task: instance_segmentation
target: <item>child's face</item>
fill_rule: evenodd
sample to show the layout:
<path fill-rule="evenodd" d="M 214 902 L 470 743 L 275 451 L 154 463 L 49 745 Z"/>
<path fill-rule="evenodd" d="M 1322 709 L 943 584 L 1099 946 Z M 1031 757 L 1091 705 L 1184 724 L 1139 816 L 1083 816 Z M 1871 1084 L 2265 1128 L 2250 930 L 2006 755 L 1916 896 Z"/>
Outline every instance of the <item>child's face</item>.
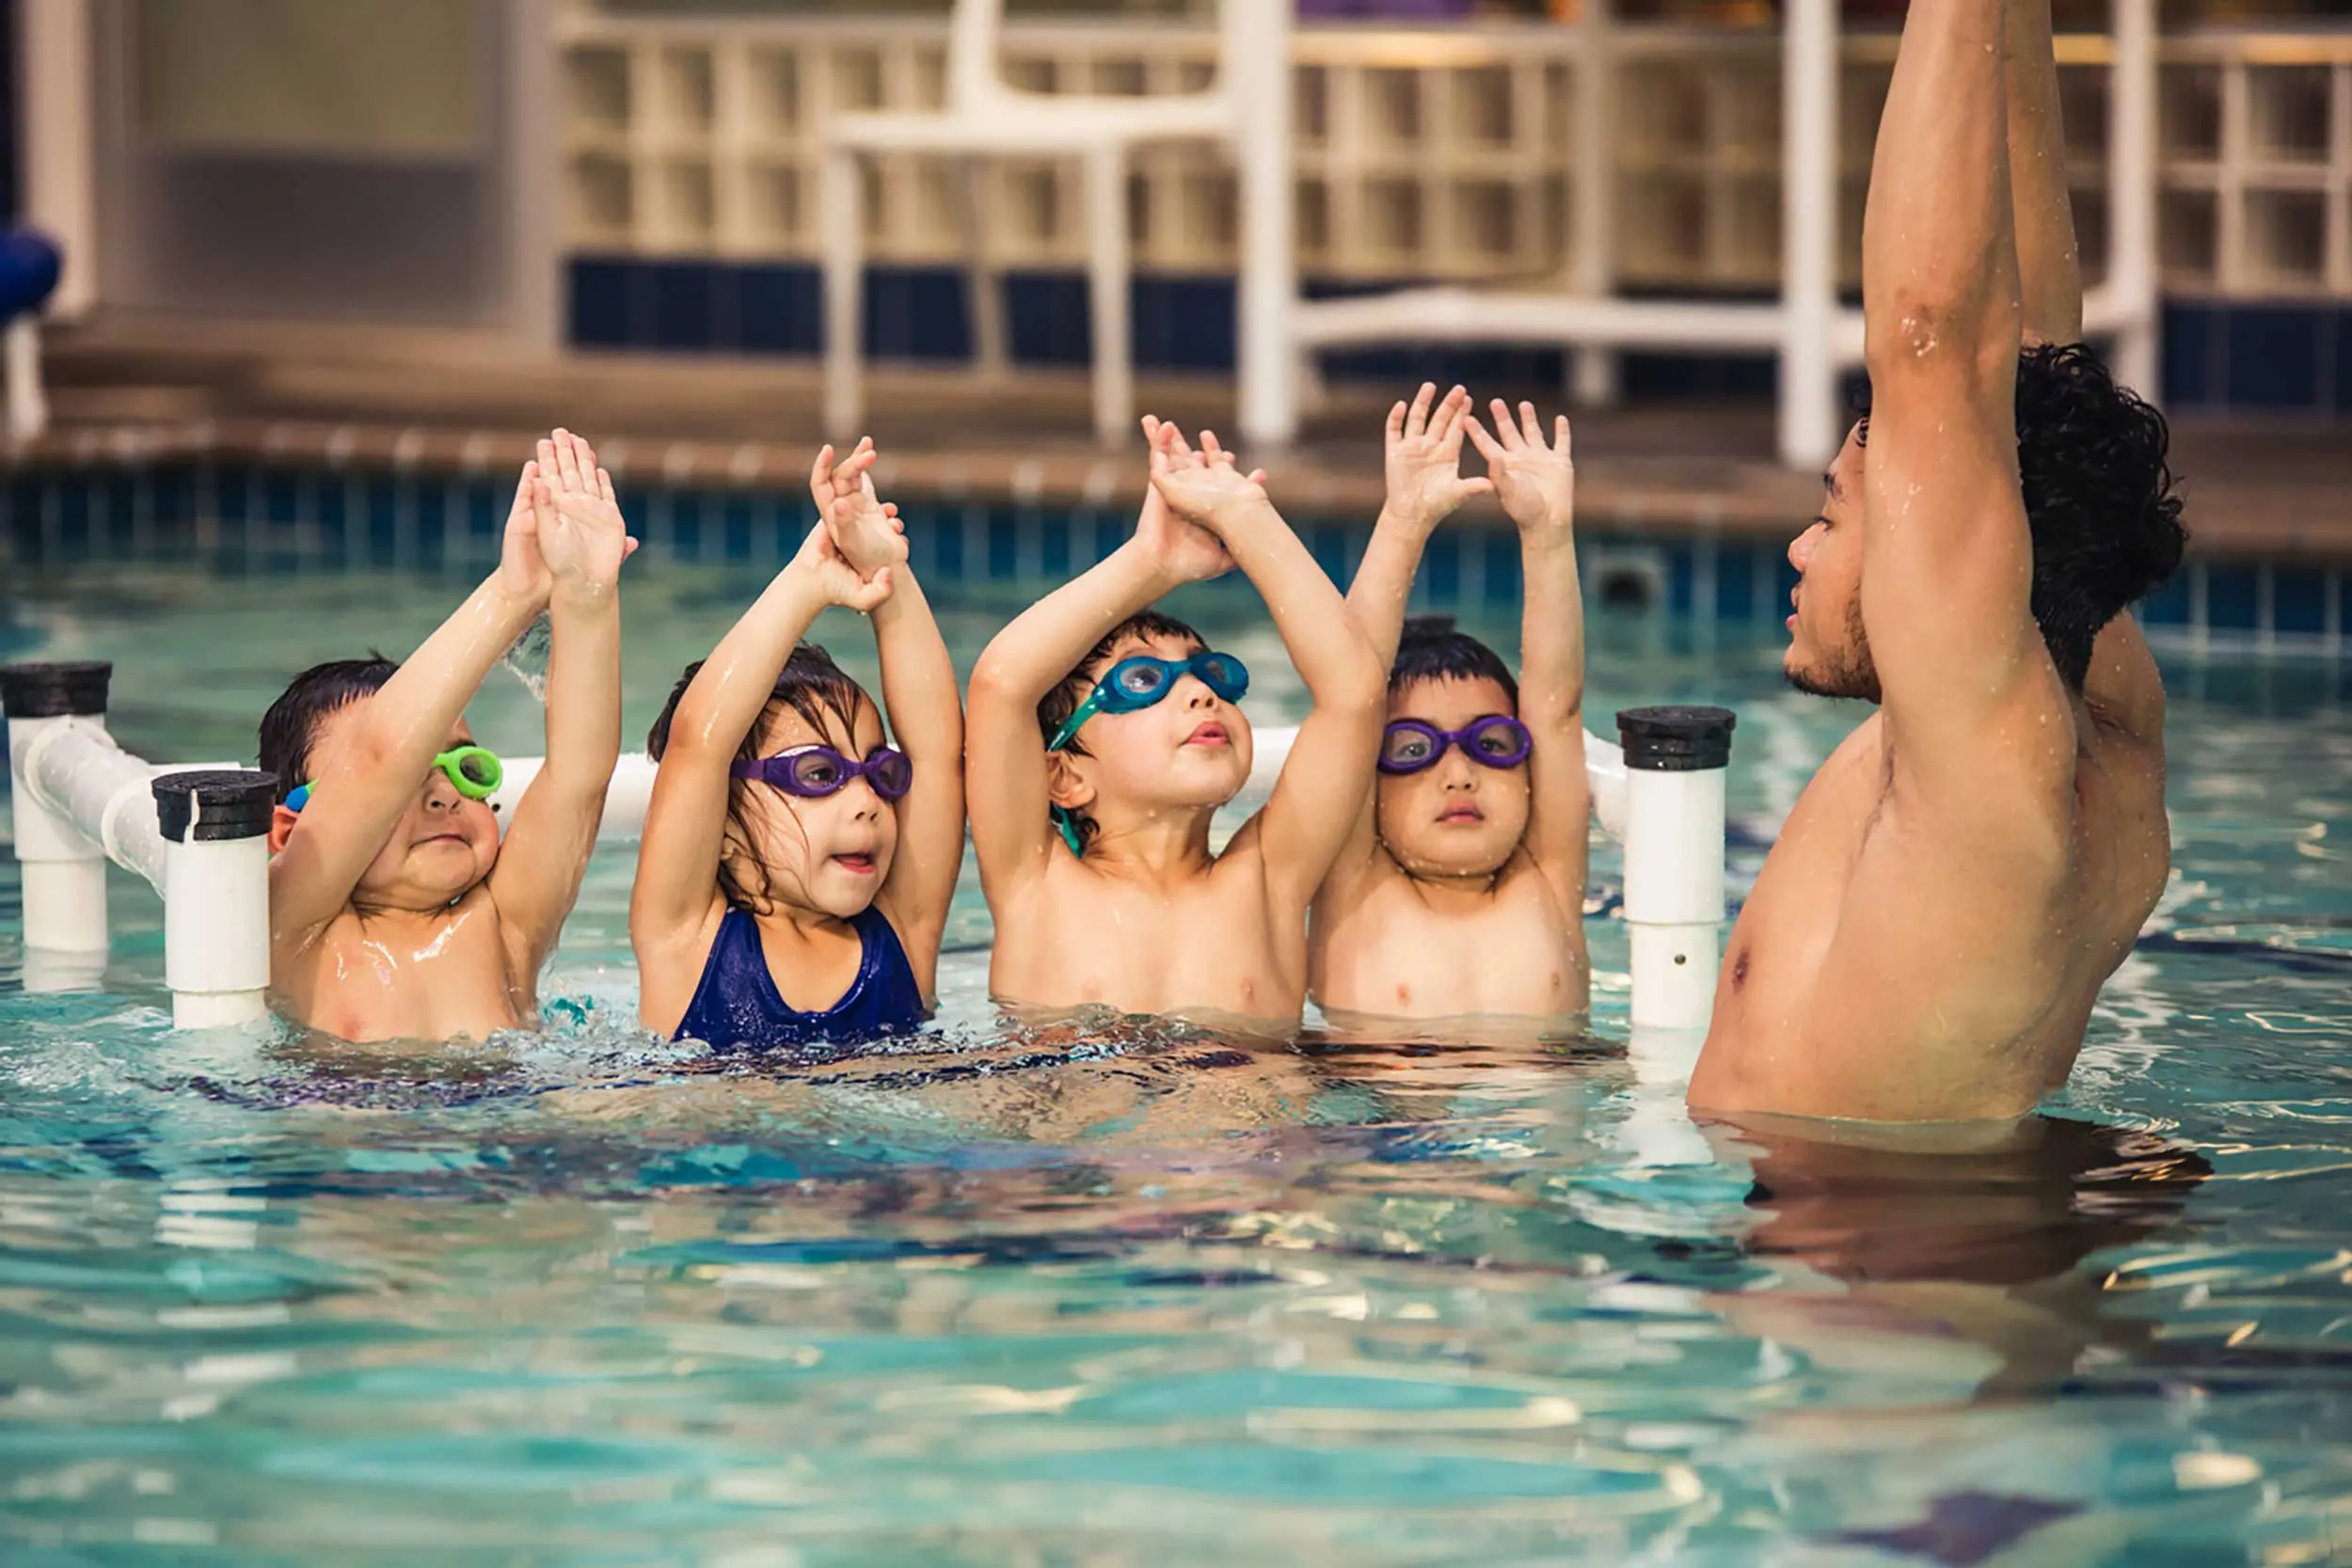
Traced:
<path fill-rule="evenodd" d="M 469 800 L 458 792 L 442 769 L 429 767 L 416 795 L 355 887 L 352 901 L 362 908 L 432 911 L 454 902 L 488 877 L 497 860 L 501 838 L 496 816 L 486 802 Z M 372 698 L 362 698 L 325 717 L 313 735 L 307 768 L 313 781 L 323 777 L 338 748 L 352 735 L 356 717 Z M 443 742 L 443 751 L 473 743 L 472 733 L 461 719 Z"/>
<path fill-rule="evenodd" d="M 798 797 L 755 780 L 744 785 L 742 824 L 750 838 L 749 852 L 764 873 L 770 896 L 779 902 L 846 920 L 872 905 L 889 873 L 899 831 L 896 809 L 861 775 L 829 796 Z M 886 743 L 881 716 L 871 702 L 859 702 L 853 725 L 826 709 L 821 729 L 784 704 L 771 704 L 763 717 L 757 752 L 766 757 L 804 746 L 828 745 L 847 757 L 861 761 Z M 739 883 L 756 889 L 763 879 L 757 874 L 738 877 Z"/>
<path fill-rule="evenodd" d="M 1101 824 L 1106 814 L 1216 808 L 1237 796 L 1248 782 L 1253 760 L 1252 731 L 1238 706 L 1221 700 L 1199 677 L 1186 673 L 1157 705 L 1126 713 L 1098 712 L 1086 722 L 1077 739 L 1089 754 L 1057 753 L 1067 772 L 1056 801 L 1084 809 Z M 1202 650 L 1200 644 L 1182 638 L 1123 638 L 1090 674 L 1099 677 L 1123 658 L 1139 656 L 1180 660 Z"/>
<path fill-rule="evenodd" d="M 1416 773 L 1378 776 L 1375 822 L 1379 838 L 1399 865 L 1412 876 L 1438 878 L 1486 876 L 1500 869 L 1517 849 L 1527 828 L 1530 810 L 1529 765 L 1497 769 L 1470 760 L 1458 746 L 1450 746 L 1437 763 Z M 1388 721 L 1416 720 L 1454 732 L 1486 715 L 1515 715 L 1515 706 L 1501 684 L 1489 678 L 1446 678 L 1414 681 L 1391 699 Z"/>

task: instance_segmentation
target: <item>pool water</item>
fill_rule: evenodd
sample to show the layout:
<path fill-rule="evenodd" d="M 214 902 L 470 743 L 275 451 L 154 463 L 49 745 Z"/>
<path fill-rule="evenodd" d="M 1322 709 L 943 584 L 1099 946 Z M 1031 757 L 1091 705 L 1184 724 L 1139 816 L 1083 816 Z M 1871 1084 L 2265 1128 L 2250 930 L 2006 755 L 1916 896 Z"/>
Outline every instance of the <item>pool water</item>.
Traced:
<path fill-rule="evenodd" d="M 626 851 L 599 855 L 552 970 L 548 1034 L 426 1056 L 171 1035 L 156 901 L 127 877 L 116 885 L 116 955 L 98 993 L 25 995 L 12 862 L 0 878 L 0 1563 L 619 1564 L 1886 1563 L 2231 1564 L 2352 1561 L 2352 672 L 2338 665 L 2169 657 L 2176 880 L 2143 946 L 2110 986 L 2072 1083 L 2010 1148 L 1961 1155 L 1724 1137 L 1683 1116 L 1671 1063 L 1629 1053 L 1614 854 L 1596 852 L 1592 1038 L 1579 1046 L 1255 1050 L 1174 1028 L 1009 1031 L 985 1003 L 987 916 L 968 878 L 951 927 L 940 1023 L 913 1049 L 798 1075 L 731 1070 L 633 1030 Z M 115 570 L 0 591 L 0 657 L 113 657 L 116 733 L 154 758 L 250 757 L 254 719 L 294 669 L 321 657 L 413 646 L 462 591 L 447 578 L 211 577 Z M 1765 633 L 1646 619 L 1596 621 L 1592 709 L 1686 699 L 1739 709 L 1731 795 L 1743 878 L 1813 767 L 1861 711 L 1784 692 Z M 746 570 L 649 566 L 628 586 L 627 719 L 632 738 L 759 584 Z M 1261 723 L 1295 720 L 1301 693 L 1252 598 L 1218 585 L 1179 602 L 1257 674 L 1248 707 Z M 487 745 L 540 751 L 537 711 L 520 682 L 498 673 L 472 715 Z M 1031 588 L 942 610 L 961 668 Z M 819 634 L 870 677 L 871 642 L 847 621 Z"/>

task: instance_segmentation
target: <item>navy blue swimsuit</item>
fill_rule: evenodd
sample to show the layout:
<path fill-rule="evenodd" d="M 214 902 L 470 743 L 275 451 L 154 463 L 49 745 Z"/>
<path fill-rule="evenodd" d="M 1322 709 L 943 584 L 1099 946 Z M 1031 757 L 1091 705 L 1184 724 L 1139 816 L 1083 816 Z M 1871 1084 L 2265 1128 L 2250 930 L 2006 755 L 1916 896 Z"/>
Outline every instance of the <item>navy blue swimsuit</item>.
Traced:
<path fill-rule="evenodd" d="M 925 1004 L 908 958 L 886 917 L 871 905 L 850 919 L 861 939 L 861 963 L 844 996 L 821 1012 L 793 1010 L 781 997 L 768 965 L 755 919 L 747 910 L 729 908 L 711 947 L 703 974 L 674 1037 L 701 1039 L 720 1051 L 851 1043 L 914 1029 L 926 1020 Z"/>

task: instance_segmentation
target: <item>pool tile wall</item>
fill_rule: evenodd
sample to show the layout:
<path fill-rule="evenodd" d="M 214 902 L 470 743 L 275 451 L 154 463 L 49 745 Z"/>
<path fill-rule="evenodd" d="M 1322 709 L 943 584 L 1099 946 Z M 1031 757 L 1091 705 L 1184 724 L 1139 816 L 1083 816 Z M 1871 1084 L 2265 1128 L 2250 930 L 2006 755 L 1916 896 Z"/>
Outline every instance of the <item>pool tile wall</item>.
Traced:
<path fill-rule="evenodd" d="M 0 556 L 20 571 L 63 570 L 85 564 L 188 565 L 234 575 L 386 569 L 458 574 L 485 571 L 496 562 L 511 485 L 502 476 L 196 461 L 22 470 L 0 486 Z M 1699 534 L 1664 537 L 1600 526 L 1581 531 L 1579 561 L 1591 601 L 1705 622 L 1776 624 L 1796 578 L 1780 543 Z M 2151 632 L 2191 641 L 2343 657 L 2352 619 L 2352 571 L 2309 564 L 2192 560 L 2141 608 Z M 1132 514 L 1115 507 L 1057 509 L 979 499 L 914 498 L 902 502 L 914 569 L 940 583 L 1017 585 L 1061 579 L 1108 555 L 1130 531 Z M 815 518 L 802 491 L 628 483 L 618 499 L 654 560 L 779 566 Z M 1517 537 L 1502 527 L 1470 526 L 1435 536 L 1415 590 L 1415 605 L 1433 610 L 1515 604 L 1521 591 Z M 1369 519 L 1299 517 L 1300 534 L 1335 581 L 1350 578 L 1369 539 Z"/>

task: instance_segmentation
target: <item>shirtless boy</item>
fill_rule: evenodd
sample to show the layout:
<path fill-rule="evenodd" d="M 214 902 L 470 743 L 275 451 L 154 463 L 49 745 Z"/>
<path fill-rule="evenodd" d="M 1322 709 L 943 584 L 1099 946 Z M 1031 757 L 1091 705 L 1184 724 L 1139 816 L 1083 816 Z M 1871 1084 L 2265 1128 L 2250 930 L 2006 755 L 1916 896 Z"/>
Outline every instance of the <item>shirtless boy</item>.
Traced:
<path fill-rule="evenodd" d="M 1493 404 L 1494 433 L 1480 425 L 1459 386 L 1431 412 L 1435 387 L 1424 384 L 1412 404 L 1393 407 L 1387 425 L 1387 499 L 1347 601 L 1391 673 L 1377 784 L 1356 815 L 1347 842 L 1316 898 L 1311 938 L 1312 995 L 1335 1026 L 1349 1030 L 1364 1020 L 1486 1017 L 1558 1020 L 1584 1013 L 1589 1000 L 1582 917 L 1589 802 L 1582 728 L 1583 632 L 1573 534 L 1574 476 L 1567 420 L 1559 419 L 1549 445 L 1532 405 Z M 1406 624 L 1404 611 L 1424 546 L 1435 527 L 1468 497 L 1492 489 L 1520 531 L 1524 585 L 1519 682 L 1492 650 L 1464 634 Z M 1491 479 L 1463 478 L 1458 462 L 1466 435 L 1486 457 Z"/>
<path fill-rule="evenodd" d="M 507 522 L 499 567 L 405 663 L 354 659 L 317 666 L 296 677 L 261 721 L 260 767 L 276 776 L 280 800 L 271 836 L 272 987 L 281 1010 L 304 1025 L 353 1041 L 476 1037 L 537 1022 L 536 977 L 579 892 L 619 750 L 619 566 L 631 549 L 611 483 L 587 442 L 559 429 L 526 467 Z M 516 807 L 503 844 L 488 799 L 503 771 L 500 760 L 474 745 L 463 710 L 494 663 L 544 610 L 552 615 L 545 766 Z"/>
<path fill-rule="evenodd" d="M 991 988 L 1001 1002 L 1042 1010 L 1103 1005 L 1129 1014 L 1178 1014 L 1258 1034 L 1286 1037 L 1296 1029 L 1307 987 L 1307 906 L 1348 833 L 1370 784 L 1383 713 L 1382 664 L 1338 592 L 1269 500 L 1256 475 L 1244 475 L 1208 434 L 1194 453 L 1173 427 L 1147 420 L 1152 483 L 1133 538 L 1103 562 L 1021 614 L 987 648 L 971 680 L 966 722 L 966 806 L 986 895 L 995 923 Z M 1162 594 L 1238 566 L 1262 594 L 1313 702 L 1267 804 L 1216 854 L 1209 847 L 1212 815 L 1243 788 L 1251 768 L 1251 729 L 1238 705 L 1248 673 L 1177 620 L 1144 612 Z"/>
<path fill-rule="evenodd" d="M 1918 1122 L 2014 1118 L 2067 1078 L 2101 986 L 2123 959 L 2169 876 L 2160 678 L 2127 606 L 2170 574 L 2184 546 L 2162 420 L 2081 347 L 2081 288 L 2067 193 L 2047 0 L 1913 0 L 1881 128 L 1863 230 L 1866 351 L 1875 404 L 1827 473 L 1823 512 L 1788 552 L 1800 574 L 1784 667 L 1800 689 L 1880 705 L 1823 766 L 1794 808 L 1733 931 L 1690 1100 L 1708 1111 Z"/>

